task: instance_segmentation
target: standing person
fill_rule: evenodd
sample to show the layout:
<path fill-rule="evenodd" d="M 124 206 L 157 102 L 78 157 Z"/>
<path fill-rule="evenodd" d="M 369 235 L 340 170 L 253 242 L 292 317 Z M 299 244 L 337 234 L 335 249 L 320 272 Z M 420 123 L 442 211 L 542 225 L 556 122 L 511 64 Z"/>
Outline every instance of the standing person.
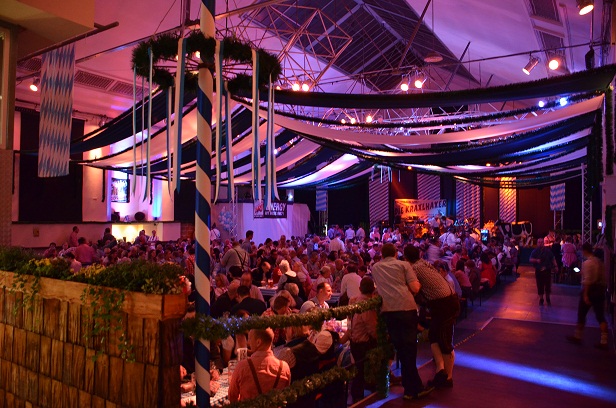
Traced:
<path fill-rule="evenodd" d="M 364 242 L 366 237 L 366 235 L 365 231 L 361 225 L 360 225 L 357 230 L 355 236 L 356 237 L 358 244 L 359 242 L 361 246 Z"/>
<path fill-rule="evenodd" d="M 379 294 L 382 298 L 382 316 L 385 321 L 390 336 L 400 360 L 405 400 L 417 399 L 425 396 L 430 393 L 434 388 L 424 388 L 416 366 L 417 346 L 417 330 L 418 320 L 417 307 L 413 295 L 419 292 L 421 285 L 409 263 L 396 259 L 397 249 L 393 244 L 384 244 L 382 250 L 383 260 L 374 264 L 372 268 L 372 275 L 377 285 Z"/>
<path fill-rule="evenodd" d="M 249 358 L 239 362 L 233 374 L 229 384 L 229 399 L 231 403 L 252 399 L 260 395 L 265 394 L 274 389 L 281 389 L 287 387 L 290 383 L 291 376 L 289 365 L 284 361 L 280 360 L 274 356 L 271 348 L 274 335 L 272 329 L 268 328 L 263 330 L 254 329 L 249 332 L 248 337 L 248 341 L 252 354 Z"/>
<path fill-rule="evenodd" d="M 411 265 L 421 285 L 421 293 L 427 301 L 427 305 L 431 314 L 431 320 L 429 334 L 430 343 L 436 368 L 436 373 L 432 381 L 428 381 L 428 386 L 434 386 L 440 388 L 449 388 L 453 387 L 452 373 L 455 359 L 453 340 L 454 325 L 460 311 L 460 306 L 457 294 L 440 272 L 427 262 L 420 258 L 419 250 L 412 245 L 407 245 L 404 249 L 404 256 Z"/>
<path fill-rule="evenodd" d="M 587 259 L 582 263 L 582 290 L 578 307 L 578 314 L 576 330 L 573 336 L 567 336 L 567 340 L 578 345 L 582 343 L 582 334 L 585 326 L 587 314 L 591 307 L 593 308 L 596 318 L 600 325 L 601 334 L 600 341 L 595 347 L 607 350 L 608 328 L 604 313 L 604 306 L 606 289 L 607 287 L 604 266 L 600 259 L 593 252 L 592 244 L 586 243 L 582 247 L 583 257 Z"/>
<path fill-rule="evenodd" d="M 241 247 L 239 241 L 233 241 L 232 248 L 226 252 L 221 260 L 221 265 L 226 268 L 227 271 L 229 271 L 230 267 L 235 266 L 239 267 L 242 272 L 248 267 L 249 263 L 248 254 Z"/>
<path fill-rule="evenodd" d="M 79 232 L 79 228 L 76 226 L 74 226 L 68 240 L 69 246 L 70 247 L 76 247 L 80 244 L 78 243 L 79 235 L 78 237 Z"/>
<path fill-rule="evenodd" d="M 547 304 L 551 305 L 550 295 L 551 291 L 552 269 L 557 268 L 557 264 L 551 249 L 544 246 L 544 240 L 540 238 L 537 242 L 537 248 L 531 252 L 529 261 L 535 266 L 535 272 L 538 294 L 540 298 L 539 303 L 542 307 L 544 303 L 544 293 L 545 293 Z"/>

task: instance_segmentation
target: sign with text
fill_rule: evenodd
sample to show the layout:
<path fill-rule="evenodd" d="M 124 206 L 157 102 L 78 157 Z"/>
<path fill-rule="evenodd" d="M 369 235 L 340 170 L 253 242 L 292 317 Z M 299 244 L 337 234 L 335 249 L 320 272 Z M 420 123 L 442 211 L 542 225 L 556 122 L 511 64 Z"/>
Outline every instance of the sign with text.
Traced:
<path fill-rule="evenodd" d="M 394 199 L 394 217 L 398 216 L 403 220 L 412 217 L 417 217 L 423 220 L 434 217 L 439 217 L 446 214 L 447 200 L 429 200 L 407 199 Z"/>
<path fill-rule="evenodd" d="M 259 201 L 253 203 L 253 218 L 287 218 L 287 202 L 274 202 L 270 203 L 270 207 L 266 209 L 263 201 Z"/>
<path fill-rule="evenodd" d="M 111 202 L 120 203 L 130 203 L 130 197 L 129 193 L 130 189 L 130 181 L 127 179 L 122 179 L 112 178 L 111 185 Z"/>

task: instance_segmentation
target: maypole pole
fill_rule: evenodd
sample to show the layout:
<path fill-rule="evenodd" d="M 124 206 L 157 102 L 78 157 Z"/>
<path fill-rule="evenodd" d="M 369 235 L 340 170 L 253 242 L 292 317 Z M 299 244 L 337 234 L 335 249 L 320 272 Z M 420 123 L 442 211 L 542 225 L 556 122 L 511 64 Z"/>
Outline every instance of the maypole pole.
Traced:
<path fill-rule="evenodd" d="M 212 71 L 208 68 L 203 67 L 199 69 L 198 79 L 197 158 L 196 184 L 195 247 L 196 260 L 195 265 L 195 284 L 197 293 L 196 306 L 197 313 L 210 315 L 210 251 L 211 185 L 212 112 L 213 100 L 213 80 Z M 210 342 L 200 339 L 195 342 L 196 370 L 196 399 L 198 408 L 210 407 Z M 200 24 L 200 30 L 205 37 L 215 38 L 215 0 L 202 0 Z"/>

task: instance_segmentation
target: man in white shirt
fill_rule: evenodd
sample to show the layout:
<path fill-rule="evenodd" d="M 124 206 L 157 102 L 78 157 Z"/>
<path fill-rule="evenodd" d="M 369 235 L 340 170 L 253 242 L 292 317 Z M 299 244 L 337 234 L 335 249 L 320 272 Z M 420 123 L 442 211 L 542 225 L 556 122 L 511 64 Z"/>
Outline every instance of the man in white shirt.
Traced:
<path fill-rule="evenodd" d="M 344 244 L 341 240 L 340 238 L 341 234 L 339 232 L 335 237 L 330 243 L 329 248 L 330 252 L 333 251 L 338 252 L 344 250 Z"/>
<path fill-rule="evenodd" d="M 345 239 L 346 241 L 351 240 L 352 242 L 355 238 L 355 232 L 353 228 L 353 225 L 349 225 L 345 232 Z"/>
<path fill-rule="evenodd" d="M 341 294 L 346 293 L 349 299 L 352 299 L 360 295 L 360 291 L 359 287 L 362 279 L 357 273 L 357 264 L 351 263 L 346 267 L 347 273 L 343 277 L 341 283 Z"/>

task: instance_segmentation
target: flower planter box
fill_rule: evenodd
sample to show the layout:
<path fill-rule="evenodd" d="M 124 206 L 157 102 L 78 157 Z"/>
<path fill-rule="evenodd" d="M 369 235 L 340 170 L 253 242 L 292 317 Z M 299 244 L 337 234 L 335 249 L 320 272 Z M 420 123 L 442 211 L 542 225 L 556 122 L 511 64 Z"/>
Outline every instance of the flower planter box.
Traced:
<path fill-rule="evenodd" d="M 23 292 L 10 290 L 13 286 L 13 273 L 0 271 L 0 407 L 26 406 L 99 407 L 177 407 L 180 403 L 179 385 L 179 370 L 182 354 L 180 322 L 186 311 L 186 299 L 184 295 L 149 295 L 128 291 L 122 308 L 123 326 L 128 341 L 133 347 L 135 362 L 129 362 L 121 358 L 121 350 L 118 346 L 118 333 L 110 333 L 108 342 L 101 343 L 100 338 L 85 339 L 89 332 L 89 303 L 81 300 L 86 284 L 41 278 L 38 294 L 27 307 L 18 307 L 23 299 Z"/>

